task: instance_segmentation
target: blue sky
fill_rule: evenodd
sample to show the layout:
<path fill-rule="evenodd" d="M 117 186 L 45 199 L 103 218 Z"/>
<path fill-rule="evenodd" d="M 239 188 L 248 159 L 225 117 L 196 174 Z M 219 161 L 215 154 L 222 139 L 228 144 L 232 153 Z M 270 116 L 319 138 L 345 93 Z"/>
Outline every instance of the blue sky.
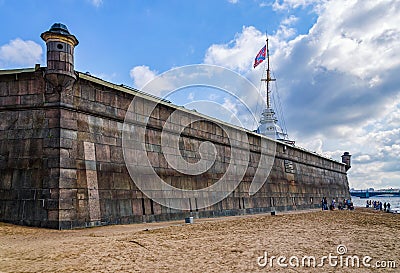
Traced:
<path fill-rule="evenodd" d="M 290 0 L 268 1 L 264 0 L 144 1 L 77 0 L 43 1 L 23 1 L 0 0 L 0 69 L 30 67 L 37 63 L 45 64 L 45 46 L 39 35 L 56 22 L 63 22 L 81 43 L 76 47 L 75 70 L 87 72 L 109 81 L 141 88 L 157 75 L 177 67 L 195 64 L 205 64 L 218 65 L 232 70 L 247 78 L 258 88 L 263 67 L 252 69 L 253 59 L 264 43 L 266 29 L 269 33 L 273 73 L 278 80 L 274 92 L 279 94 L 289 135 L 296 140 L 298 145 L 338 160 L 345 150 L 353 154 L 353 167 L 349 172 L 350 187 L 365 188 L 400 187 L 400 52 L 400 2 L 387 0 L 340 0 L 332 1 Z M 196 100 L 212 99 L 224 105 L 232 113 L 245 116 L 238 101 L 210 89 L 187 90 L 170 98 L 177 104 L 195 104 Z"/>
<path fill-rule="evenodd" d="M 233 39 L 235 35 L 241 31 L 243 26 L 252 26 L 265 32 L 268 27 L 272 33 L 278 28 L 280 21 L 288 12 L 271 12 L 271 5 L 263 6 L 263 1 L 240 1 L 233 3 L 225 0 L 217 1 L 212 0 L 196 1 L 169 0 L 149 1 L 99 1 L 71 0 L 42 2 L 38 1 L 22 1 L 0 0 L 1 25 L 5 26 L 1 32 L 0 43 L 5 44 L 17 37 L 43 44 L 38 34 L 47 29 L 54 22 L 62 22 L 68 26 L 70 30 L 81 42 L 76 52 L 76 69 L 102 75 L 111 80 L 127 84 L 133 84 L 128 71 L 135 66 L 146 65 L 158 72 L 163 72 L 173 67 L 191 64 L 202 63 L 206 52 L 210 45 L 225 43 Z M 303 18 L 298 27 L 306 32 L 316 16 L 311 15 Z M 309 9 L 298 9 L 301 14 L 307 15 Z"/>

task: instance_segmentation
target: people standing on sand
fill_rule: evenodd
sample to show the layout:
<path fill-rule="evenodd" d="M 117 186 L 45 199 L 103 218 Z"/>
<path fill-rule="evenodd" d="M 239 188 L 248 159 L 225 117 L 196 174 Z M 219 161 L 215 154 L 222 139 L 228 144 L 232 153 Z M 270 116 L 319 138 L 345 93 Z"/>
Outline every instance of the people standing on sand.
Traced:
<path fill-rule="evenodd" d="M 335 208 L 335 199 L 333 199 L 330 206 L 330 210 L 334 210 Z"/>
<path fill-rule="evenodd" d="M 379 202 L 379 210 L 382 211 L 382 202 Z"/>
<path fill-rule="evenodd" d="M 350 202 L 349 206 L 349 210 L 354 210 L 354 206 L 353 202 Z"/>
<path fill-rule="evenodd" d="M 387 212 L 390 212 L 390 205 L 391 207 L 390 203 L 387 203 Z"/>

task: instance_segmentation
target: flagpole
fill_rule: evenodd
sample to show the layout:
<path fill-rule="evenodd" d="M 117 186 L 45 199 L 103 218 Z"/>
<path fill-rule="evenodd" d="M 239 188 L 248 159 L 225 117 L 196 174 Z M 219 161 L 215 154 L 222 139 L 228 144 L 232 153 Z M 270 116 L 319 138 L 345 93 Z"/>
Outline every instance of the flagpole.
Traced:
<path fill-rule="evenodd" d="M 269 82 L 271 81 L 275 81 L 276 79 L 271 78 L 270 71 L 270 67 L 269 50 L 269 43 L 268 34 L 266 37 L 266 46 L 267 64 L 267 72 L 266 79 L 262 79 L 262 81 L 266 81 L 266 100 L 267 108 L 268 110 L 271 106 L 270 101 L 270 89 Z"/>

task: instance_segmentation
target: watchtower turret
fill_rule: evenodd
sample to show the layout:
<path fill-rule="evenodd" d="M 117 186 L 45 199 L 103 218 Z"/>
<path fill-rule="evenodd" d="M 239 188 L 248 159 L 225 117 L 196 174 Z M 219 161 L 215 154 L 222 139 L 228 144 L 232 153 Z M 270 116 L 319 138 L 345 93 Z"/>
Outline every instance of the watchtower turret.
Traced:
<path fill-rule="evenodd" d="M 349 152 L 343 152 L 345 153 L 341 156 L 342 158 L 342 164 L 343 162 L 346 166 L 345 165 L 346 171 L 350 169 L 351 167 L 351 156 Z"/>
<path fill-rule="evenodd" d="M 67 27 L 63 24 L 59 23 L 54 23 L 49 30 L 41 34 L 41 38 L 46 42 L 47 52 L 47 68 L 45 74 L 46 79 L 55 87 L 67 87 L 74 83 L 76 76 L 74 70 L 74 47 L 79 43 L 75 36 L 70 34 Z"/>

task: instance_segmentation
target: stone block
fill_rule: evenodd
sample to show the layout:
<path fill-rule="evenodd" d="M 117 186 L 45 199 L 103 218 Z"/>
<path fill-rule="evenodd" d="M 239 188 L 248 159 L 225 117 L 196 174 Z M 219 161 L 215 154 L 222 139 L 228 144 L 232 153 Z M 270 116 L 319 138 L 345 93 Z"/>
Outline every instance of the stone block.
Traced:
<path fill-rule="evenodd" d="M 120 119 L 124 119 L 124 118 L 126 115 L 126 111 L 125 109 L 121 109 L 120 108 L 116 109 L 116 111 L 115 116 Z"/>
<path fill-rule="evenodd" d="M 160 167 L 159 160 L 159 153 L 152 152 L 148 152 L 147 155 L 148 159 L 152 166 L 156 168 Z"/>
<path fill-rule="evenodd" d="M 85 99 L 86 100 L 95 101 L 96 92 L 94 88 L 92 86 L 84 85 L 80 85 L 81 91 L 81 98 Z"/>
<path fill-rule="evenodd" d="M 99 171 L 101 172 L 116 173 L 122 173 L 125 166 L 123 163 L 100 163 Z"/>
<path fill-rule="evenodd" d="M 43 100 L 43 96 L 40 94 L 34 95 L 24 95 L 20 97 L 20 103 L 24 105 L 35 106 L 41 105 L 44 103 Z"/>
<path fill-rule="evenodd" d="M 119 200 L 119 215 L 123 217 L 132 215 L 133 212 L 132 203 L 130 199 L 121 199 L 123 200 Z"/>
<path fill-rule="evenodd" d="M 110 162 L 111 157 L 110 152 L 110 146 L 106 145 L 98 144 L 95 145 L 96 149 L 96 159 L 97 161 Z"/>
<path fill-rule="evenodd" d="M 142 199 L 133 199 L 132 201 L 131 199 L 132 205 L 132 211 L 133 215 L 143 215 Z"/>
<path fill-rule="evenodd" d="M 77 173 L 76 169 L 70 169 L 60 168 L 60 177 L 62 178 L 77 179 Z"/>
<path fill-rule="evenodd" d="M 113 187 L 113 182 L 111 178 L 110 180 L 110 175 L 109 173 L 99 172 L 97 173 L 98 185 L 99 189 L 112 189 Z"/>
<path fill-rule="evenodd" d="M 0 97 L 5 97 L 9 95 L 8 84 L 7 82 L 1 81 L 0 84 Z"/>
<path fill-rule="evenodd" d="M 33 124 L 32 113 L 31 111 L 20 111 L 18 114 L 18 119 L 16 123 L 14 128 L 17 129 L 29 129 L 33 128 Z"/>
<path fill-rule="evenodd" d="M 78 131 L 78 123 L 76 119 L 72 119 L 62 118 L 60 120 L 60 127 L 64 129 L 68 129 L 76 131 L 77 129 Z"/>
<path fill-rule="evenodd" d="M 154 213 L 152 214 L 158 215 L 162 213 L 162 206 L 159 204 L 155 202 L 153 202 L 153 211 Z"/>
<path fill-rule="evenodd" d="M 60 138 L 60 142 L 59 146 L 60 148 L 71 149 L 69 150 L 73 149 L 76 146 L 77 142 L 75 140 L 63 138 Z"/>
<path fill-rule="evenodd" d="M 132 182 L 129 176 L 125 174 L 121 173 L 113 173 L 112 176 L 113 185 L 113 189 L 121 189 L 130 190 L 131 188 L 131 184 Z"/>
<path fill-rule="evenodd" d="M 45 112 L 45 117 L 50 119 L 51 118 L 58 118 L 56 119 L 60 118 L 60 110 L 58 109 L 46 109 Z"/>
<path fill-rule="evenodd" d="M 124 163 L 122 147 L 112 146 L 110 146 L 110 158 L 112 162 L 117 163 Z"/>
<path fill-rule="evenodd" d="M 0 189 L 11 189 L 12 185 L 12 170 L 10 169 L 3 171 L 5 170 L 0 169 Z"/>
<path fill-rule="evenodd" d="M 106 106 L 102 104 L 94 102 L 93 103 L 92 107 L 93 111 L 93 112 L 98 113 L 104 114 L 106 111 Z"/>
<path fill-rule="evenodd" d="M 109 137 L 103 136 L 103 140 L 102 142 L 107 145 L 114 146 L 117 144 L 117 141 L 115 137 Z"/>
<path fill-rule="evenodd" d="M 20 105 L 21 102 L 20 97 L 21 96 L 9 96 L 5 97 L 0 97 L 0 106 L 15 106 Z"/>
<path fill-rule="evenodd" d="M 59 187 L 62 188 L 68 189 L 72 189 L 77 187 L 77 179 L 71 178 L 60 177 L 59 180 Z"/>
<path fill-rule="evenodd" d="M 62 138 L 74 140 L 78 140 L 77 139 L 78 134 L 76 130 L 71 130 L 62 128 L 61 130 L 60 128 L 60 137 Z"/>
<path fill-rule="evenodd" d="M 71 221 L 76 219 L 76 210 L 72 209 L 60 209 L 59 212 L 59 221 Z M 65 228 L 69 228 L 69 229 L 73 226 L 66 225 Z M 61 226 L 61 223 L 60 224 Z"/>
<path fill-rule="evenodd" d="M 153 214 L 152 201 L 152 200 L 146 198 L 141 200 L 144 200 L 142 201 L 144 205 L 144 209 L 145 215 L 149 215 Z"/>
<path fill-rule="evenodd" d="M 59 166 L 62 168 L 66 168 L 71 169 L 76 168 L 76 160 L 74 158 L 70 158 L 60 157 L 60 161 Z"/>

